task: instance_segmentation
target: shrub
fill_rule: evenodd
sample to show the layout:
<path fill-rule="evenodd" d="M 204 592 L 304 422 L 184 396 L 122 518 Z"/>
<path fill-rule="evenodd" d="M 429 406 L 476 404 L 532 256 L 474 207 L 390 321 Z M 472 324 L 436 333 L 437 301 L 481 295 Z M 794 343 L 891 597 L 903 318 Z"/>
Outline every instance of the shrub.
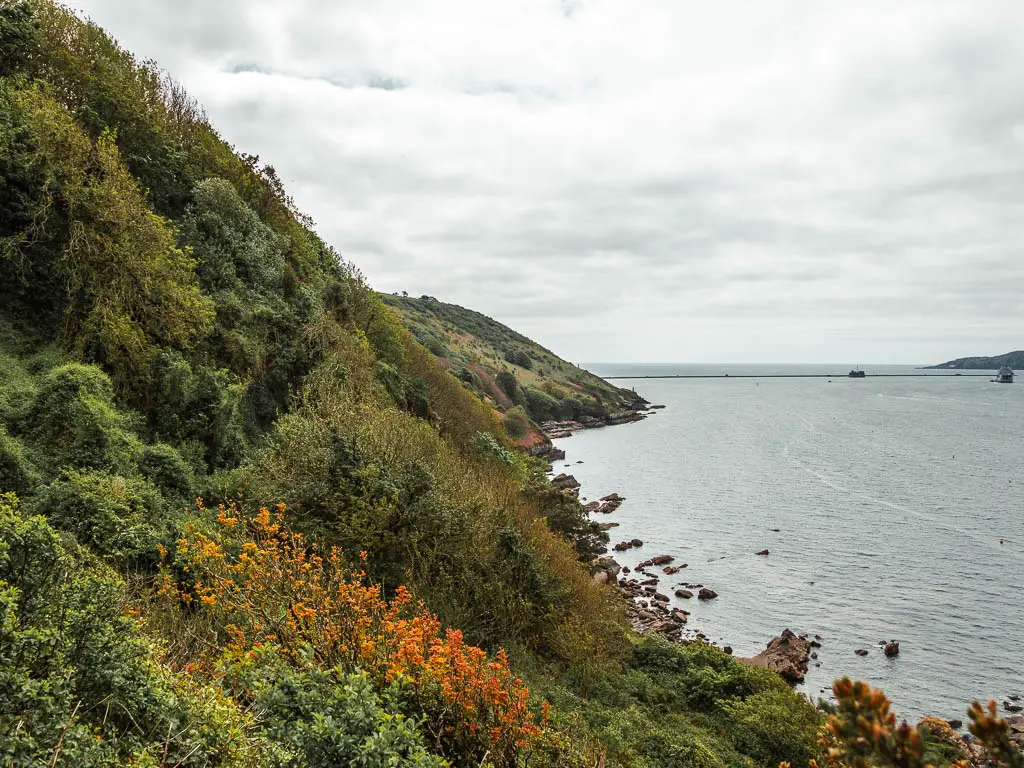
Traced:
<path fill-rule="evenodd" d="M 541 390 L 532 387 L 523 389 L 525 397 L 527 410 L 534 419 L 541 421 L 556 419 L 560 417 L 562 413 L 561 403 Z"/>
<path fill-rule="evenodd" d="M 246 733 L 247 723 L 238 708 L 183 679 L 173 677 L 154 661 L 154 648 L 140 634 L 136 621 L 125 614 L 121 583 L 96 562 L 83 569 L 65 551 L 56 532 L 40 517 L 22 516 L 13 495 L 0 495 L 0 692 L 0 762 L 4 765 L 57 765 L 89 765 L 162 764 L 194 767 L 254 764 L 259 744 Z"/>
<path fill-rule="evenodd" d="M 500 388 L 508 397 L 514 401 L 517 399 L 518 389 L 518 383 L 514 374 L 508 371 L 501 371 L 496 375 L 495 380 L 497 384 Z"/>
<path fill-rule="evenodd" d="M 29 413 L 26 434 L 32 437 L 49 462 L 56 467 L 101 468 L 122 467 L 127 465 L 139 442 L 127 431 L 127 420 L 114 406 L 112 385 L 109 377 L 96 366 L 77 363 L 70 363 L 53 368 L 43 377 Z"/>
<path fill-rule="evenodd" d="M 526 436 L 529 430 L 529 420 L 525 413 L 521 407 L 516 406 L 508 411 L 502 420 L 502 424 L 508 436 L 514 439 L 520 439 Z"/>
<path fill-rule="evenodd" d="M 281 657 L 279 647 L 263 646 L 234 665 L 225 665 L 225 683 L 233 694 L 252 701 L 254 715 L 279 750 L 272 763 L 281 768 L 358 765 L 367 768 L 440 768 L 447 763 L 428 752 L 417 722 L 401 714 L 402 688 L 397 682 L 377 693 L 369 677 L 363 672 L 346 672 L 340 667 L 321 671 L 306 659 L 293 667 Z"/>
<path fill-rule="evenodd" d="M 730 722 L 730 738 L 740 751 L 752 757 L 761 765 L 777 765 L 785 760 L 795 766 L 807 766 L 817 755 L 817 731 L 824 721 L 820 711 L 802 697 L 794 696 L 789 691 L 776 690 L 759 692 L 740 701 L 726 701 L 724 707 Z"/>
<path fill-rule="evenodd" d="M 380 588 L 363 584 L 363 573 L 349 574 L 337 549 L 322 551 L 285 527 L 281 514 L 273 515 L 266 509 L 246 521 L 235 507 L 223 507 L 218 514 L 219 531 L 202 534 L 200 522 L 189 522 L 176 549 L 175 566 L 189 571 L 184 584 L 165 566 L 158 591 L 170 612 L 184 604 L 198 610 L 202 621 L 192 627 L 202 641 L 198 649 L 200 664 L 213 671 L 223 646 L 229 649 L 229 658 L 239 658 L 265 643 L 278 644 L 287 658 L 311 654 L 322 668 L 339 667 L 348 673 L 363 668 L 380 688 L 405 679 L 415 692 L 411 700 L 425 718 L 424 725 L 445 754 L 458 755 L 461 761 L 479 762 L 487 754 L 494 763 L 514 764 L 516 754 L 542 733 L 528 706 L 528 690 L 511 672 L 503 650 L 491 661 L 483 650 L 466 644 L 459 630 L 443 631 L 437 618 L 415 603 L 405 588 L 399 588 L 391 602 L 383 598 Z"/>
<path fill-rule="evenodd" d="M 168 537 L 171 521 L 165 501 L 154 487 L 147 483 L 101 472 L 69 470 L 63 477 L 40 490 L 34 504 L 36 510 L 46 516 L 55 526 L 73 533 L 80 542 L 87 544 L 101 554 L 114 558 L 117 562 L 137 566 L 151 566 L 157 562 L 157 544 Z"/>
<path fill-rule="evenodd" d="M 136 456 L 136 462 L 141 474 L 161 491 L 177 501 L 190 502 L 194 497 L 193 493 L 195 483 L 191 467 L 174 447 L 163 442 L 150 445 L 143 446 Z"/>
<path fill-rule="evenodd" d="M 4 426 L 0 423 L 0 493 L 7 492 L 14 492 L 24 496 L 39 482 L 39 477 L 34 467 L 25 455 L 21 444 L 13 437 L 8 434 Z"/>

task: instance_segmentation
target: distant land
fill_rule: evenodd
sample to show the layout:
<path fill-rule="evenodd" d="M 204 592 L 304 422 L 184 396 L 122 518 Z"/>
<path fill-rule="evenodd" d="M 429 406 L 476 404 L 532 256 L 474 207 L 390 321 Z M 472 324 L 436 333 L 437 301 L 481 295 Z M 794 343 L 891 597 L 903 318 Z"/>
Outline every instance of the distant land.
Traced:
<path fill-rule="evenodd" d="M 938 365 L 926 366 L 927 369 L 997 369 L 1005 365 L 1015 369 L 1024 369 L 1024 350 L 1019 350 L 992 357 L 967 357 L 955 359 Z"/>

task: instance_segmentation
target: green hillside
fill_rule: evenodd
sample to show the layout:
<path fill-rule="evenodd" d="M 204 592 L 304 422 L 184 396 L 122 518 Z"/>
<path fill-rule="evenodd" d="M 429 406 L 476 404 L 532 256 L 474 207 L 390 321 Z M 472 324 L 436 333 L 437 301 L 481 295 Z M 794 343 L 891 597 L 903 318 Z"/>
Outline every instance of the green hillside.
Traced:
<path fill-rule="evenodd" d="M 383 766 L 773 766 L 824 758 L 817 734 L 825 716 L 769 670 L 743 665 L 713 647 L 637 636 L 628 628 L 621 590 L 591 576 L 591 563 L 604 541 L 577 501 L 550 486 L 542 462 L 516 451 L 497 413 L 452 371 L 457 356 L 438 361 L 296 209 L 272 167 L 227 145 L 185 91 L 152 63 L 137 60 L 96 27 L 48 0 L 0 3 L 0 766 L 143 766 L 149 768 Z M 843 695 L 828 765 L 853 765 L 856 754 L 882 755 L 878 764 L 922 767 L 920 744 L 903 749 L 879 699 L 859 688 Z M 516 363 L 517 386 L 565 390 L 559 407 L 622 408 L 625 396 L 504 330 L 534 367 Z M 873 747 L 855 740 L 855 722 L 872 728 Z"/>
<path fill-rule="evenodd" d="M 478 312 L 425 296 L 418 298 L 380 293 L 384 303 L 400 311 L 404 322 L 418 342 L 433 353 L 443 366 L 486 402 L 497 409 L 509 434 L 521 444 L 535 445 L 534 431 L 529 423 L 575 420 L 597 424 L 633 413 L 647 403 L 632 390 L 619 388 L 581 368 L 563 360 L 549 350 L 506 326 Z"/>

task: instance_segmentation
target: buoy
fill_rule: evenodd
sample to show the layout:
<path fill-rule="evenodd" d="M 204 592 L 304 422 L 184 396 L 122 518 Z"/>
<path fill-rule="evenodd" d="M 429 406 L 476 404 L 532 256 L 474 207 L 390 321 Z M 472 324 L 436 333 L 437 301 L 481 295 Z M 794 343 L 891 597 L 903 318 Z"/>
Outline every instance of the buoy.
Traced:
<path fill-rule="evenodd" d="M 1000 539 L 1000 544 L 1004 544 L 1004 540 L 1002 539 Z"/>

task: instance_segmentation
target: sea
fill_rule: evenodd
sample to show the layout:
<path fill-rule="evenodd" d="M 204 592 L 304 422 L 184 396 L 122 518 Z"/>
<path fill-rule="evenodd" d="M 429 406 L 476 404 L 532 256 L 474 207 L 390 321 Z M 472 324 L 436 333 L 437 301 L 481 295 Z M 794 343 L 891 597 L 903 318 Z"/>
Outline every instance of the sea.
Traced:
<path fill-rule="evenodd" d="M 703 584 L 720 595 L 712 601 L 671 597 L 674 605 L 692 612 L 687 626 L 740 656 L 755 655 L 785 628 L 823 638 L 801 690 L 813 699 L 829 699 L 832 681 L 846 675 L 885 690 L 897 715 L 912 722 L 924 716 L 964 719 L 969 702 L 1024 694 L 1024 382 L 1010 385 L 989 382 L 992 374 L 969 376 L 905 366 L 865 366 L 867 378 L 848 378 L 849 366 L 591 364 L 585 367 L 599 375 L 632 377 L 613 381 L 666 408 L 637 423 L 582 431 L 554 443 L 567 454 L 554 471 L 571 473 L 582 483 L 581 496 L 592 500 L 616 491 L 627 501 L 600 521 L 620 523 L 610 531 L 612 542 L 640 537 L 644 547 L 612 555 L 629 567 L 663 553 L 688 566 L 674 576 L 661 576 L 660 591 L 671 596 L 679 583 Z M 887 659 L 879 643 L 898 639 L 900 655 Z M 813 373 L 813 378 L 774 378 Z M 649 378 L 676 375 L 713 378 Z"/>

